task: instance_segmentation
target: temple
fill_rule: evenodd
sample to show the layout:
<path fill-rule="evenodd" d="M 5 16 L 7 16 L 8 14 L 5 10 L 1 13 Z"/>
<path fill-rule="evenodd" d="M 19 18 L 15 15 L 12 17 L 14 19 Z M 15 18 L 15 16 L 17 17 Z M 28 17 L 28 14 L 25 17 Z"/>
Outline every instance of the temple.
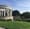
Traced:
<path fill-rule="evenodd" d="M 4 20 L 11 19 L 13 20 L 12 12 L 12 8 L 9 7 L 5 5 L 0 5 L 0 19 L 6 19 Z"/>

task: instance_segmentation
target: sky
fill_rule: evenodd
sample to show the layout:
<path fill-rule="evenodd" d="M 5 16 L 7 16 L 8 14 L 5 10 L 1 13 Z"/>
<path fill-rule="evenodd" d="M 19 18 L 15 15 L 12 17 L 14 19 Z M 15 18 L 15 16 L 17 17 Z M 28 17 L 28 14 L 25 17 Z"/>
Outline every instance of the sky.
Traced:
<path fill-rule="evenodd" d="M 26 11 L 30 12 L 30 0 L 0 0 L 0 4 L 8 5 L 9 6 L 13 8 L 13 10 L 17 10 L 21 13 L 26 12 Z"/>

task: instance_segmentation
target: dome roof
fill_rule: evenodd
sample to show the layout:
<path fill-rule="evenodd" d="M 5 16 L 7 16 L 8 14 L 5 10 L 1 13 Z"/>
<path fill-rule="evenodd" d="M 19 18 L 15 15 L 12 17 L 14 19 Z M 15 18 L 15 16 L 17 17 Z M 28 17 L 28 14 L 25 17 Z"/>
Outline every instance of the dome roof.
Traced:
<path fill-rule="evenodd" d="M 0 9 L 3 8 L 5 8 L 12 9 L 12 8 L 6 5 L 0 5 Z"/>
<path fill-rule="evenodd" d="M 5 5 L 4 5 L 0 5 L 0 7 L 9 7 Z"/>

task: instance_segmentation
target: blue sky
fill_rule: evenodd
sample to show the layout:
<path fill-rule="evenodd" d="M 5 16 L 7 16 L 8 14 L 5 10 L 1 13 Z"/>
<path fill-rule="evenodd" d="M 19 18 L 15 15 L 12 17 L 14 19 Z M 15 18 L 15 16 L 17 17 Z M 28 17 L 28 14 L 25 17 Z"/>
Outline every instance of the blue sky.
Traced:
<path fill-rule="evenodd" d="M 18 12 L 24 13 L 22 12 L 29 11 L 30 13 L 30 0 L 0 0 L 0 4 L 2 4 L 10 6 L 15 10 L 16 10 L 16 9 L 20 11 Z"/>

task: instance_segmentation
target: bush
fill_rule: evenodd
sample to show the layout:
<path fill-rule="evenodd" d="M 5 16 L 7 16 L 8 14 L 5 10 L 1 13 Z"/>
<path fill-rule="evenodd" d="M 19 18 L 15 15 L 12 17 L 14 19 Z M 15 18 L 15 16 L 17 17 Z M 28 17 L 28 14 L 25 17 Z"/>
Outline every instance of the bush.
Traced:
<path fill-rule="evenodd" d="M 30 22 L 30 18 L 25 18 L 23 19 L 21 20 L 23 21 Z"/>
<path fill-rule="evenodd" d="M 16 21 L 20 21 L 20 19 L 13 19 Z"/>
<path fill-rule="evenodd" d="M 11 19 L 6 20 L 9 21 L 11 21 Z"/>
<path fill-rule="evenodd" d="M 0 21 L 5 21 L 5 19 L 0 19 Z"/>
<path fill-rule="evenodd" d="M 0 26 L 1 27 L 7 29 L 9 28 L 5 26 Z"/>

